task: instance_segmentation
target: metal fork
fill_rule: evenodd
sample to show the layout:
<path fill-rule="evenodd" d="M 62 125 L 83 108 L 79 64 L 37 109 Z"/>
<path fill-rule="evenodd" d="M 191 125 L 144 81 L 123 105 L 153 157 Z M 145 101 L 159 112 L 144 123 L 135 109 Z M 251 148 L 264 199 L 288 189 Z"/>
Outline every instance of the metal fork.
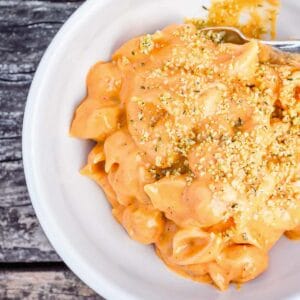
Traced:
<path fill-rule="evenodd" d="M 222 26 L 218 26 L 216 27 L 206 27 L 200 30 L 204 32 L 206 32 L 205 31 L 213 33 L 220 33 L 222 36 L 222 40 L 226 42 L 229 42 L 237 44 L 243 44 L 250 41 L 251 39 L 247 37 L 238 29 L 233 27 Z M 278 41 L 276 40 L 270 41 L 264 40 L 260 40 L 261 43 L 274 47 L 282 51 L 289 52 L 300 53 L 300 40 L 282 40 Z"/>

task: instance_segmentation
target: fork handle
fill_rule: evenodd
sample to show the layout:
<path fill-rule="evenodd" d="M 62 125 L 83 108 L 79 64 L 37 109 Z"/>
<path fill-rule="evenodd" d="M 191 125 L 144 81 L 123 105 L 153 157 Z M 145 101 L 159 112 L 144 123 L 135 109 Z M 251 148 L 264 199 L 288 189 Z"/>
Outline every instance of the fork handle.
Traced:
<path fill-rule="evenodd" d="M 282 51 L 296 53 L 300 53 L 300 40 L 292 40 L 290 41 L 262 41 L 264 44 L 277 48 L 277 49 Z"/>

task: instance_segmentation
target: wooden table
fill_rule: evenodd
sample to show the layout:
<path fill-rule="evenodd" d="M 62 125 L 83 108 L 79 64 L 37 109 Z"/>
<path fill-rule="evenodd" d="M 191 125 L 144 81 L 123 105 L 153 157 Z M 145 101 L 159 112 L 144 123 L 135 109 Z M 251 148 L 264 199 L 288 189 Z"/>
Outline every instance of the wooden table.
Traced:
<path fill-rule="evenodd" d="M 50 245 L 41 229 L 30 202 L 25 182 L 22 163 L 21 140 L 23 115 L 28 91 L 37 66 L 46 48 L 55 34 L 70 15 L 83 1 L 75 0 L 71 1 L 39 0 L 0 0 L 0 299 L 103 299 L 82 283 L 64 264 Z"/>

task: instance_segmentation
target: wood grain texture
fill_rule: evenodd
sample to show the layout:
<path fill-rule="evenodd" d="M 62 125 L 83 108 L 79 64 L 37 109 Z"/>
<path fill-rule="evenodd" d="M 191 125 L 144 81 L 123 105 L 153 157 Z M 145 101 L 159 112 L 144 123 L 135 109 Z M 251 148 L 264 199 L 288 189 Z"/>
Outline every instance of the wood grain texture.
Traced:
<path fill-rule="evenodd" d="M 60 1 L 56 2 L 48 1 L 34 1 L 6 0 L 0 2 L 0 103 L 0 137 L 3 138 L 21 136 L 23 113 L 27 95 L 34 73 L 42 55 L 55 34 L 69 16 L 83 1 Z"/>
<path fill-rule="evenodd" d="M 73 11 L 83 2 L 78 0 L 68 1 L 49 0 L 45 1 L 11 0 L 0 0 L 0 217 L 0 299 L 103 299 L 81 282 L 63 263 L 47 240 L 33 211 L 26 186 L 23 168 L 21 143 L 23 116 L 28 91 L 38 64 L 45 50 L 55 34 Z"/>
<path fill-rule="evenodd" d="M 84 1 L 40 1 L 0 0 L 0 216 L 0 262 L 45 261 L 61 261 L 42 232 L 31 205 L 26 187 L 22 162 L 21 141 L 23 117 L 27 94 L 36 69 L 41 57 L 55 34 L 70 15 Z"/>
<path fill-rule="evenodd" d="M 86 286 L 69 271 L 66 268 L 61 270 L 41 271 L 0 271 L 0 299 L 32 299 L 53 300 L 57 299 L 62 300 L 79 300 L 83 299 L 96 300 L 100 300 L 104 298 L 96 295 L 91 289 Z"/>

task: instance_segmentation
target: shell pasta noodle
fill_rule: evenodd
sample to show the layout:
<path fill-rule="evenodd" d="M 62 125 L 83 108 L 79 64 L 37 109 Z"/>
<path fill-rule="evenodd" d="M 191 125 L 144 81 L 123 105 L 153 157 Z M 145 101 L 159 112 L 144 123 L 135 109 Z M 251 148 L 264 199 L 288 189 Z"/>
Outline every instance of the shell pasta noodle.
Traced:
<path fill-rule="evenodd" d="M 293 240 L 300 237 L 300 58 L 294 55 L 280 53 L 255 40 L 243 45 L 225 43 L 206 33 L 201 32 L 194 23 L 171 25 L 160 31 L 129 40 L 114 53 L 110 62 L 100 62 L 90 69 L 87 79 L 87 96 L 77 108 L 70 129 L 71 135 L 78 138 L 95 140 L 95 144 L 81 173 L 96 181 L 105 192 L 112 207 L 112 214 L 134 240 L 144 244 L 154 244 L 157 253 L 167 266 L 182 276 L 201 282 L 212 283 L 222 290 L 227 289 L 230 283 L 243 283 L 258 277 L 268 267 L 268 252 L 284 233 Z"/>

